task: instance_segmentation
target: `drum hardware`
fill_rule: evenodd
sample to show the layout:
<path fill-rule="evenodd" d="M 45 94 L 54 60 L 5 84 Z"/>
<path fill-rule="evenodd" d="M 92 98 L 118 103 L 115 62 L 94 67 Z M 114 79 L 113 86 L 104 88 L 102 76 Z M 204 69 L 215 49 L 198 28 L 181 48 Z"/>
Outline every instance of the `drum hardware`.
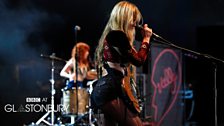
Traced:
<path fill-rule="evenodd" d="M 97 121 L 95 117 L 94 121 L 92 118 L 93 111 L 91 107 L 91 99 L 89 99 L 89 125 L 92 126 L 96 126 L 93 124 Z M 90 80 L 87 84 L 87 86 L 91 87 L 89 89 L 89 93 L 91 96 L 91 94 L 93 90 L 93 84 L 98 81 L 97 80 L 96 78 L 95 80 L 91 81 Z"/>
<path fill-rule="evenodd" d="M 76 91 L 76 88 L 72 88 L 74 89 L 66 90 L 62 90 L 63 94 L 63 97 L 61 101 L 62 105 L 67 109 L 62 112 L 63 117 L 64 116 L 68 116 L 77 114 L 78 116 L 85 115 L 87 112 L 89 101 L 89 95 L 85 88 L 78 88 Z M 77 110 L 77 106 L 78 104 L 78 108 Z M 77 98 L 78 95 L 78 99 Z M 77 93 L 78 91 L 78 94 Z"/>
<path fill-rule="evenodd" d="M 67 90 L 61 89 L 62 93 L 61 104 L 67 109 L 63 111 L 62 112 L 61 114 L 63 118 L 69 119 L 70 117 L 70 121 L 68 120 L 66 120 L 70 122 L 66 122 L 66 124 L 73 125 L 82 125 L 95 126 L 95 124 L 97 120 L 96 118 L 93 118 L 93 112 L 90 106 L 91 106 L 90 96 L 93 89 L 93 86 L 96 81 L 97 80 L 92 80 L 94 81 L 88 81 L 86 85 L 90 88 L 78 88 L 77 91 L 75 87 L 74 87 L 71 89 Z M 77 103 L 78 105 L 78 109 L 76 109 L 77 107 Z M 77 98 L 76 96 L 78 96 L 78 100 Z M 78 93 L 75 92 L 78 91 Z"/>
<path fill-rule="evenodd" d="M 49 56 L 42 54 L 40 55 L 41 57 L 46 58 L 53 60 L 62 61 L 63 62 L 67 62 L 67 61 L 61 58 L 55 56 L 55 53 L 51 53 L 53 54 Z"/>
<path fill-rule="evenodd" d="M 40 56 L 42 57 L 51 59 L 51 80 L 50 78 L 51 86 L 51 110 L 49 111 L 38 120 L 35 124 L 35 125 L 39 125 L 42 122 L 46 123 L 48 125 L 52 125 L 50 126 L 54 125 L 55 121 L 54 123 L 55 119 L 54 110 L 54 97 L 55 93 L 54 84 L 55 83 L 54 76 L 55 65 L 54 64 L 55 60 L 64 61 L 64 60 L 55 56 L 55 53 L 52 53 L 52 55 L 48 56 L 41 54 Z M 50 118 L 49 120 L 45 120 L 45 118 L 49 116 L 50 113 Z"/>

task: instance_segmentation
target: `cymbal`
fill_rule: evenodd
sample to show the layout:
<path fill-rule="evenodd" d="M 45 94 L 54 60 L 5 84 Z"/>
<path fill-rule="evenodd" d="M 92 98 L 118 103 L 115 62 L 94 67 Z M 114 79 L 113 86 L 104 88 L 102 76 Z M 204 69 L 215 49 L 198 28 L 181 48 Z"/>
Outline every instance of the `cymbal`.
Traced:
<path fill-rule="evenodd" d="M 49 55 L 50 56 L 42 54 L 40 56 L 44 58 L 48 58 L 52 60 L 56 60 L 65 62 L 67 61 L 63 59 L 55 56 L 55 54 Z"/>

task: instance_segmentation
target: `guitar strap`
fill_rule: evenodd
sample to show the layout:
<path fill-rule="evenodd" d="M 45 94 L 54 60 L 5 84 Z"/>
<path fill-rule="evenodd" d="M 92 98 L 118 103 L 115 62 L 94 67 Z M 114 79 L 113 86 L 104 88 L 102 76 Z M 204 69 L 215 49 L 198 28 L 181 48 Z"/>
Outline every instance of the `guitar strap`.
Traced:
<path fill-rule="evenodd" d="M 128 71 L 127 66 L 126 66 L 123 64 L 119 65 L 124 68 L 125 72 L 125 76 L 129 76 L 128 73 Z M 129 108 L 125 107 L 124 108 L 124 122 L 126 122 L 127 118 L 127 109 Z M 121 53 L 120 50 L 116 47 L 112 46 L 113 49 L 116 50 L 116 51 L 121 57 Z M 130 64 L 129 66 L 131 66 Z M 132 70 L 131 72 L 133 72 Z M 130 78 L 131 80 L 131 77 Z M 130 81 L 130 80 L 129 79 L 129 81 Z"/>
<path fill-rule="evenodd" d="M 138 88 L 136 82 L 135 84 L 136 76 L 136 67 L 130 64 L 126 65 L 128 64 L 124 65 L 126 64 L 120 64 L 120 66 L 124 68 L 125 72 L 125 74 L 124 83 L 129 84 L 131 86 L 132 94 L 135 98 L 136 99 L 138 100 L 140 96 Z M 114 46 L 109 46 L 115 51 L 121 56 L 122 56 L 120 51 L 119 48 L 118 48 Z M 121 93 L 126 94 L 124 90 L 122 90 L 123 92 Z M 129 103 L 131 101 L 128 101 L 128 105 Z"/>

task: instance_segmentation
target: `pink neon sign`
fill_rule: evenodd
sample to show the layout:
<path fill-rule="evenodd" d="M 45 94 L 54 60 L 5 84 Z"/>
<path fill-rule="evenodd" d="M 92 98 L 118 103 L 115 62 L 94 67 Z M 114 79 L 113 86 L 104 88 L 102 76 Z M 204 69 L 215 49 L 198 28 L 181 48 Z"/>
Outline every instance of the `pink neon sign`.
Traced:
<path fill-rule="evenodd" d="M 182 68 L 181 64 L 180 59 L 176 53 L 176 52 L 170 49 L 165 49 L 159 53 L 154 62 L 152 72 L 151 81 L 153 89 L 152 106 L 154 110 L 154 118 L 156 121 L 156 126 L 160 126 L 162 122 L 167 115 L 171 110 L 172 109 L 174 104 L 176 101 L 181 84 Z M 162 94 L 164 91 L 168 91 L 165 89 L 169 89 L 171 96 L 172 94 L 171 98 L 172 98 L 170 103 L 166 108 L 165 112 L 159 116 L 158 115 L 158 109 L 160 109 L 157 103 L 156 102 L 156 97 L 162 96 Z M 171 62 L 177 66 L 176 68 L 172 68 L 172 65 L 169 66 L 169 63 L 167 66 L 165 63 L 167 62 Z M 175 60 L 169 61 L 166 60 L 168 59 L 165 59 L 165 55 L 171 57 Z M 159 67 L 159 64 L 163 64 L 162 63 L 166 65 L 164 65 Z"/>

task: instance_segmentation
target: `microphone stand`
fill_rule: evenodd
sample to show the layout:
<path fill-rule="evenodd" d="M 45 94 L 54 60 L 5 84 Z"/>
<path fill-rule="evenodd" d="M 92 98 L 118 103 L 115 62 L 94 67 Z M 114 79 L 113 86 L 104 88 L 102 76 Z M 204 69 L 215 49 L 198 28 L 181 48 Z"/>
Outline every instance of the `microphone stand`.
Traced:
<path fill-rule="evenodd" d="M 80 31 L 79 26 L 75 26 L 75 43 L 76 47 L 74 48 L 76 48 L 75 57 L 74 56 L 75 60 L 74 58 L 75 64 L 75 72 L 74 70 L 76 78 L 74 81 L 75 86 L 76 90 L 75 88 L 76 92 L 76 108 L 77 114 L 76 112 L 76 117 L 78 117 L 78 110 L 79 106 L 78 101 L 78 86 L 77 82 L 78 76 L 78 54 L 79 56 L 78 51 L 79 53 L 77 46 L 78 41 L 77 40 L 78 34 L 77 36 L 77 32 L 79 29 Z"/>
<path fill-rule="evenodd" d="M 194 51 L 189 49 L 178 46 L 169 41 L 165 39 L 160 36 L 158 38 L 162 40 L 155 39 L 157 38 L 151 38 L 156 42 L 158 42 L 163 44 L 168 45 L 172 47 L 175 47 L 176 48 L 184 51 L 193 53 L 204 57 L 207 58 L 211 59 L 224 63 L 224 60 L 214 57 L 208 54 L 205 54 Z"/>
<path fill-rule="evenodd" d="M 153 39 L 153 41 L 167 45 L 187 52 L 190 52 L 199 56 L 202 56 L 208 59 L 214 60 L 212 62 L 213 66 L 214 64 L 214 98 L 215 96 L 214 100 L 215 98 L 214 103 L 214 110 L 215 114 L 214 112 L 215 116 L 214 114 L 215 118 L 214 116 L 215 120 L 215 126 L 218 126 L 217 117 L 217 66 L 216 62 L 213 62 L 214 61 L 218 61 L 222 63 L 224 63 L 224 60 L 214 57 L 208 54 L 205 54 L 201 53 L 185 48 L 178 46 L 167 40 L 160 36 L 156 34 L 152 34 L 156 37 L 151 38 Z"/>

